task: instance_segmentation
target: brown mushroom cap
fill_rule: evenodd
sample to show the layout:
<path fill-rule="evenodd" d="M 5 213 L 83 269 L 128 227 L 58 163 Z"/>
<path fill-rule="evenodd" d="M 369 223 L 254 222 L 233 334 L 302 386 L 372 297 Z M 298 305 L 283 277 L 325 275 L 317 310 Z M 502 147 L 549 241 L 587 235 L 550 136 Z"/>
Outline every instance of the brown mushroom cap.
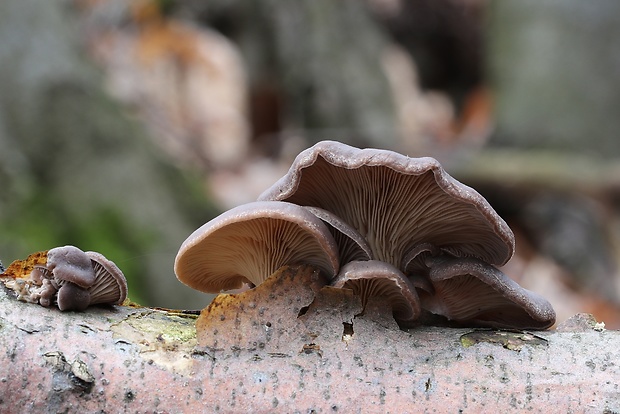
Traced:
<path fill-rule="evenodd" d="M 312 213 L 326 223 L 338 246 L 340 262 L 345 263 L 352 261 L 368 260 L 372 259 L 372 253 L 370 247 L 364 238 L 356 230 L 334 214 L 326 210 L 316 207 L 310 207 L 306 207 Z"/>
<path fill-rule="evenodd" d="M 332 282 L 333 287 L 351 289 L 355 295 L 360 295 L 364 309 L 370 297 L 385 297 L 392 307 L 394 318 L 399 321 L 410 321 L 416 319 L 421 311 L 420 302 L 414 286 L 403 273 L 393 266 L 381 261 L 371 260 L 367 261 L 354 261 L 346 264 Z"/>
<path fill-rule="evenodd" d="M 65 282 L 59 289 L 57 295 L 57 303 L 59 310 L 64 311 L 74 310 L 75 311 L 82 311 L 86 309 L 92 301 L 88 290 L 70 282 Z"/>
<path fill-rule="evenodd" d="M 88 289 L 90 296 L 90 305 L 99 304 L 112 304 L 117 305 L 123 303 L 127 296 L 127 284 L 126 279 L 122 271 L 117 267 L 115 263 L 109 260 L 101 254 L 97 252 L 88 251 L 86 254 L 90 259 L 95 273 L 95 281 Z"/>
<path fill-rule="evenodd" d="M 435 295 L 420 292 L 422 307 L 430 312 L 464 324 L 502 328 L 531 329 L 546 329 L 555 323 L 555 312 L 547 300 L 535 293 L 523 288 L 495 267 L 475 258 L 459 258 L 444 255 L 426 258 L 430 269 L 429 276 L 435 288 Z"/>
<path fill-rule="evenodd" d="M 512 231 L 479 193 L 449 176 L 434 158 L 410 158 L 392 151 L 373 149 L 358 149 L 335 141 L 322 141 L 297 156 L 288 173 L 260 196 L 258 200 L 281 200 L 305 206 L 320 207 L 333 213 L 355 228 L 369 242 L 374 258 L 399 267 L 404 255 L 416 245 L 430 243 L 457 256 L 473 256 L 493 264 L 501 265 L 508 261 L 514 252 L 514 237 Z"/>
<path fill-rule="evenodd" d="M 66 245 L 68 246 L 59 247 L 51 249 L 47 252 L 47 261 L 45 266 L 53 275 L 60 285 L 64 282 L 70 282 L 86 289 L 93 284 L 95 280 L 95 274 L 89 257 L 81 250 L 74 246 Z"/>
<path fill-rule="evenodd" d="M 179 280 L 192 288 L 209 293 L 215 293 L 225 290 L 237 289 L 247 282 L 258 285 L 283 265 L 308 264 L 320 269 L 330 280 L 338 272 L 339 266 L 337 245 L 325 224 L 318 218 L 304 208 L 290 203 L 268 201 L 249 203 L 229 210 L 199 228 L 186 239 L 180 248 L 175 260 L 175 272 Z"/>

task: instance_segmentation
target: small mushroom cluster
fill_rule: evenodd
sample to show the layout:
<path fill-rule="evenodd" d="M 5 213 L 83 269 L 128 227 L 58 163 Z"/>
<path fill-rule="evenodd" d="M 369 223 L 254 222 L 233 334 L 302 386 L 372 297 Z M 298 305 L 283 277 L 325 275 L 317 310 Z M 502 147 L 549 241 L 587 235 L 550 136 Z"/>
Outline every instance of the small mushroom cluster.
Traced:
<path fill-rule="evenodd" d="M 391 305 L 395 319 L 403 325 L 411 325 L 438 315 L 444 319 L 467 325 L 529 329 L 545 329 L 555 322 L 555 314 L 549 302 L 540 296 L 521 287 L 498 269 L 512 257 L 515 246 L 514 235 L 505 222 L 479 193 L 448 175 L 434 158 L 410 158 L 392 151 L 375 149 L 358 149 L 335 141 L 323 141 L 300 153 L 285 176 L 264 192 L 257 201 L 231 209 L 199 228 L 182 244 L 175 261 L 175 272 L 179 280 L 195 289 L 212 293 L 256 286 L 283 265 L 310 264 L 321 270 L 332 286 L 354 290 L 365 305 L 371 297 L 384 296 Z"/>
<path fill-rule="evenodd" d="M 32 303 L 38 303 L 46 308 L 56 304 L 61 311 L 75 310 L 81 311 L 92 305 L 101 304 L 122 304 L 127 295 L 127 285 L 125 277 L 119 268 L 112 262 L 99 253 L 90 251 L 85 252 L 74 246 L 64 246 L 51 249 L 47 252 L 45 263 L 35 265 L 27 278 L 14 278 L 5 282 L 5 286 L 17 292 L 19 300 Z"/>

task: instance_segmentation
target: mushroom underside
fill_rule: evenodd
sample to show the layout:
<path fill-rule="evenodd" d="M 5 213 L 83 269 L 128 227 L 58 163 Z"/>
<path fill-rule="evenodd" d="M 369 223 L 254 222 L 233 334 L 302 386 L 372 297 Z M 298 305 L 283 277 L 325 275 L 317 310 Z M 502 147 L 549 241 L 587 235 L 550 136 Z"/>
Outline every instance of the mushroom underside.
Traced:
<path fill-rule="evenodd" d="M 180 281 L 195 289 L 210 293 L 217 293 L 241 288 L 245 285 L 257 286 L 284 265 L 310 265 L 323 272 L 328 279 L 332 279 L 339 269 L 338 251 L 336 243 L 325 224 L 306 209 L 286 202 L 255 202 L 234 208 L 210 221 L 194 232 L 183 244 L 175 261 L 175 272 Z"/>
<path fill-rule="evenodd" d="M 390 265 L 379 261 L 372 260 L 368 261 L 356 261 L 346 264 L 332 282 L 332 287 L 351 289 L 355 295 L 360 296 L 364 310 L 370 298 L 375 297 L 382 297 L 391 306 L 394 317 L 397 321 L 408 321 L 415 320 L 420 314 L 420 302 L 415 288 L 402 272 Z"/>
<path fill-rule="evenodd" d="M 354 261 L 361 261 L 373 259 L 371 248 L 362 235 L 355 229 L 335 214 L 323 209 L 317 207 L 305 206 L 309 211 L 320 219 L 326 224 L 338 247 L 340 263 L 346 263 Z"/>
<path fill-rule="evenodd" d="M 123 274 L 114 264 L 99 254 L 94 252 L 87 252 L 91 258 L 92 265 L 96 275 L 93 285 L 88 288 L 91 305 L 100 304 L 113 304 L 117 305 L 123 303 L 127 296 L 127 284 Z"/>
<path fill-rule="evenodd" d="M 451 178 L 433 158 L 410 158 L 391 151 L 368 149 L 361 150 L 339 143 L 326 141 L 317 144 L 299 155 L 286 175 L 260 196 L 260 200 L 280 200 L 306 206 L 318 207 L 333 213 L 351 226 L 365 238 L 372 250 L 372 257 L 399 267 L 404 254 L 415 246 L 424 243 L 431 243 L 458 256 L 473 256 L 497 265 L 503 264 L 511 257 L 514 250 L 514 236 L 506 224 L 479 193 Z"/>
<path fill-rule="evenodd" d="M 328 274 L 333 274 L 334 270 L 327 259 L 322 246 L 311 235 L 301 231 L 297 225 L 283 220 L 257 219 L 252 221 L 230 226 L 218 232 L 212 240 L 205 240 L 199 249 L 188 253 L 178 270 L 193 276 L 184 282 L 193 287 L 200 286 L 212 293 L 217 293 L 223 290 L 239 289 L 245 284 L 258 285 L 282 266 L 287 265 L 307 264 L 312 265 Z M 209 277 L 208 284 L 202 281 L 201 277 Z M 217 250 L 217 254 L 207 254 Z"/>
<path fill-rule="evenodd" d="M 424 309 L 462 324 L 503 328 L 532 329 L 546 329 L 555 322 L 555 313 L 548 301 L 535 293 L 524 289 L 505 275 L 498 269 L 484 262 L 471 258 L 443 258 L 431 260 L 430 277 L 435 289 L 435 295 L 420 291 L 420 300 Z"/>
<path fill-rule="evenodd" d="M 553 325 L 555 314 L 550 304 L 543 298 L 522 288 L 495 267 L 505 264 L 512 257 L 515 242 L 513 233 L 504 221 L 478 192 L 454 179 L 432 158 L 412 158 L 387 150 L 359 149 L 337 142 L 323 141 L 299 154 L 286 175 L 260 196 L 259 201 L 232 209 L 198 229 L 183 243 L 175 260 L 175 273 L 182 282 L 198 290 L 214 293 L 259 284 L 283 265 L 308 264 L 320 270 L 335 287 L 348 288 L 361 297 L 364 307 L 370 297 L 381 297 L 391 304 L 395 320 L 412 321 L 429 312 L 461 323 L 482 326 L 541 329 Z"/>

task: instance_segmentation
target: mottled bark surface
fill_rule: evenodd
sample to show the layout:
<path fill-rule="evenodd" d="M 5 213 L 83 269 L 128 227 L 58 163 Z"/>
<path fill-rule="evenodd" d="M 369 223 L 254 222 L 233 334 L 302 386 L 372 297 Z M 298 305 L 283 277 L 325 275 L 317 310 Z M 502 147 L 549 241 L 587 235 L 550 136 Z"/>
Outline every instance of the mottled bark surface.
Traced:
<path fill-rule="evenodd" d="M 197 318 L 177 312 L 132 307 L 94 308 L 82 313 L 66 313 L 16 301 L 9 292 L 0 289 L 0 396 L 0 412 L 426 412 L 495 412 L 527 410 L 565 412 L 619 412 L 620 336 L 616 331 L 597 330 L 583 317 L 557 331 L 524 333 L 426 327 L 400 331 L 386 309 L 377 303 L 360 316 L 361 302 L 347 291 L 322 287 L 321 279 L 308 268 L 286 270 L 254 290 L 234 296 L 222 294 Z"/>

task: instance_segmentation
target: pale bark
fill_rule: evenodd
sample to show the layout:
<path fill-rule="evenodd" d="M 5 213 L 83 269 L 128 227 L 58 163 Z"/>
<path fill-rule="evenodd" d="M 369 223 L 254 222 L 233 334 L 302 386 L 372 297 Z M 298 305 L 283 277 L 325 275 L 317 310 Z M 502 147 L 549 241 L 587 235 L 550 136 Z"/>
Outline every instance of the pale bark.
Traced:
<path fill-rule="evenodd" d="M 0 389 L 0 412 L 337 412 L 499 412 L 532 410 L 536 412 L 620 412 L 620 334 L 578 319 L 559 331 L 524 333 L 429 327 L 400 331 L 384 306 L 377 304 L 360 316 L 360 301 L 348 291 L 324 288 L 310 269 L 284 271 L 279 278 L 270 279 L 256 289 L 237 295 L 220 295 L 199 319 L 180 312 L 134 307 L 92 308 L 80 314 L 19 302 L 6 290 L 0 289 Z"/>

